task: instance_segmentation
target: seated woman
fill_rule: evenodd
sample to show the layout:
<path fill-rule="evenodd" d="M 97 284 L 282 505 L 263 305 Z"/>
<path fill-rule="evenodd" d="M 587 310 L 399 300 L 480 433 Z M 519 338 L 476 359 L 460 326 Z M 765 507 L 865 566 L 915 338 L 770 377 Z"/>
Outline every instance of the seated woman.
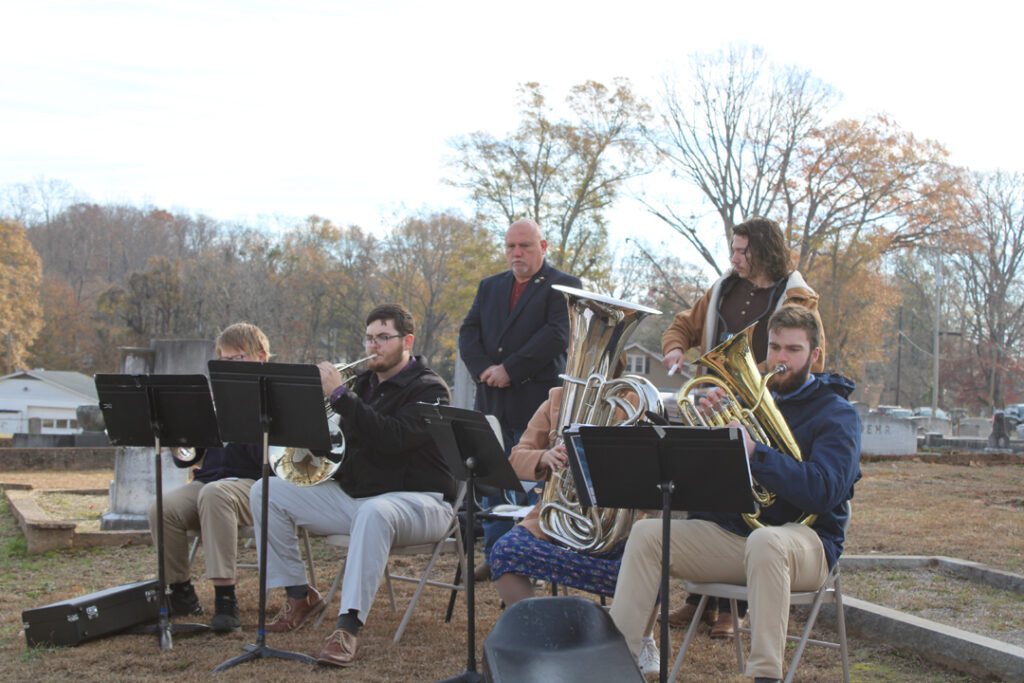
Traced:
<path fill-rule="evenodd" d="M 539 524 L 539 501 L 521 522 L 497 540 L 491 551 L 490 562 L 492 581 L 507 607 L 534 594 L 531 576 L 606 597 L 613 597 L 625 542 L 603 554 L 587 555 L 556 545 L 542 531 Z M 548 398 L 536 411 L 517 445 L 511 449 L 510 462 L 520 479 L 540 481 L 548 479 L 550 473 L 566 466 L 568 456 L 563 445 L 551 447 L 552 429 L 558 425 L 562 387 L 550 389 Z M 643 639 L 638 665 L 645 677 L 650 678 L 660 673 L 660 657 L 656 643 L 650 633 L 655 620 L 652 612 L 647 634 Z"/>
<path fill-rule="evenodd" d="M 539 502 L 521 522 L 497 541 L 491 551 L 490 560 L 492 580 L 506 606 L 534 595 L 532 577 L 607 597 L 613 597 L 624 543 L 601 555 L 586 555 L 552 543 L 539 526 Z M 562 388 L 557 387 L 550 390 L 548 399 L 539 406 L 518 443 L 510 452 L 510 462 L 517 475 L 524 480 L 545 481 L 552 472 L 566 466 L 567 456 L 564 445 L 549 447 L 553 427 L 558 425 Z"/>

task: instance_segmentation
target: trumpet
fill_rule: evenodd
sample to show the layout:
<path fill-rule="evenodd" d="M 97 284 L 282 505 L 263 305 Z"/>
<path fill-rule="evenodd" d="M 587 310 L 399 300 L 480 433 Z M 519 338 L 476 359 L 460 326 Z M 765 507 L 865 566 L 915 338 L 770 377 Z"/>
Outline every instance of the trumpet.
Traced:
<path fill-rule="evenodd" d="M 273 446 L 269 449 L 268 460 L 271 468 L 277 477 L 299 486 L 313 486 L 331 479 L 343 461 L 346 448 L 345 437 L 340 425 L 340 418 L 331 407 L 329 397 L 324 397 L 324 404 L 332 447 L 328 454 L 322 451 L 313 451 L 304 448 Z M 372 354 L 348 364 L 337 364 L 333 366 L 342 374 L 342 384 L 350 388 L 356 377 L 355 367 L 376 357 L 378 354 Z"/>

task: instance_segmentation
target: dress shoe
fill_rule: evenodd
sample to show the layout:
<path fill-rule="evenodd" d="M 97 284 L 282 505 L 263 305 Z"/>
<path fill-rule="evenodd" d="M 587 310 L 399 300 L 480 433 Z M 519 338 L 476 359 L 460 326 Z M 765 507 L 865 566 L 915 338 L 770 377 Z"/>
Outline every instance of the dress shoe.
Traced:
<path fill-rule="evenodd" d="M 711 630 L 710 637 L 717 639 L 732 638 L 735 634 L 732 614 L 727 612 L 721 612 Z M 741 627 L 745 624 L 745 617 L 738 620 Z"/>
<path fill-rule="evenodd" d="M 332 666 L 345 667 L 352 665 L 355 658 L 357 647 L 357 637 L 346 630 L 338 628 L 329 636 L 323 649 L 316 659 L 318 663 Z"/>
<path fill-rule="evenodd" d="M 679 628 L 687 628 L 692 620 L 698 606 L 686 602 L 684 605 L 669 612 L 669 626 Z M 719 614 L 717 610 L 705 609 L 702 616 L 702 621 L 710 626 L 715 624 Z"/>
<path fill-rule="evenodd" d="M 487 564 L 481 564 L 474 569 L 474 580 L 480 582 L 485 581 L 489 581 L 491 577 L 491 567 Z"/>
<path fill-rule="evenodd" d="M 266 631 L 279 633 L 292 631 L 300 627 L 310 618 L 316 616 L 325 608 L 326 604 L 316 589 L 310 586 L 304 599 L 287 598 L 273 621 L 266 626 Z"/>

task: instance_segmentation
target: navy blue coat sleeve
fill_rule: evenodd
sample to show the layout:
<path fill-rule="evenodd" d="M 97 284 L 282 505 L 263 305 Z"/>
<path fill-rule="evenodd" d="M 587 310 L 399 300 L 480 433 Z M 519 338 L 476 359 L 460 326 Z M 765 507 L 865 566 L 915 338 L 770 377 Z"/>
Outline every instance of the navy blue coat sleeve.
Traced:
<path fill-rule="evenodd" d="M 802 454 L 802 462 L 759 442 L 751 459 L 751 473 L 758 482 L 804 512 L 821 515 L 833 510 L 849 498 L 859 474 L 859 463 L 861 432 L 860 419 L 855 408 L 848 403 L 836 401 L 831 405 L 832 412 L 827 419 L 815 421 L 813 431 L 805 441 L 811 443 L 811 452 Z"/>
<path fill-rule="evenodd" d="M 484 345 L 484 326 L 482 316 L 482 307 L 488 305 L 487 281 L 482 281 L 479 285 L 471 307 L 460 328 L 458 342 L 461 359 L 466 365 L 475 381 L 486 368 L 494 364 L 488 355 Z"/>
<path fill-rule="evenodd" d="M 530 304 L 539 318 L 539 325 L 520 343 L 515 345 L 515 350 L 502 361 L 512 383 L 518 383 L 530 380 L 559 356 L 565 354 L 569 340 L 569 325 L 568 310 L 564 294 L 550 285 L 557 284 L 579 288 L 581 284 L 578 278 L 560 273 L 561 277 L 552 277 L 545 287 L 542 300 L 531 300 Z"/>

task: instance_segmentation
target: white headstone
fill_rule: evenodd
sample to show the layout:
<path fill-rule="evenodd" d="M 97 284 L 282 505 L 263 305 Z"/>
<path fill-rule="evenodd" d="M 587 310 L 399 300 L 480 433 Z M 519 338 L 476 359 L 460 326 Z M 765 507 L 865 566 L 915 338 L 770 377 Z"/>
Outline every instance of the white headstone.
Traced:
<path fill-rule="evenodd" d="M 890 417 L 886 415 L 870 414 L 862 418 L 862 430 L 861 453 L 867 455 L 914 455 L 917 451 L 917 428 L 910 420 Z"/>

